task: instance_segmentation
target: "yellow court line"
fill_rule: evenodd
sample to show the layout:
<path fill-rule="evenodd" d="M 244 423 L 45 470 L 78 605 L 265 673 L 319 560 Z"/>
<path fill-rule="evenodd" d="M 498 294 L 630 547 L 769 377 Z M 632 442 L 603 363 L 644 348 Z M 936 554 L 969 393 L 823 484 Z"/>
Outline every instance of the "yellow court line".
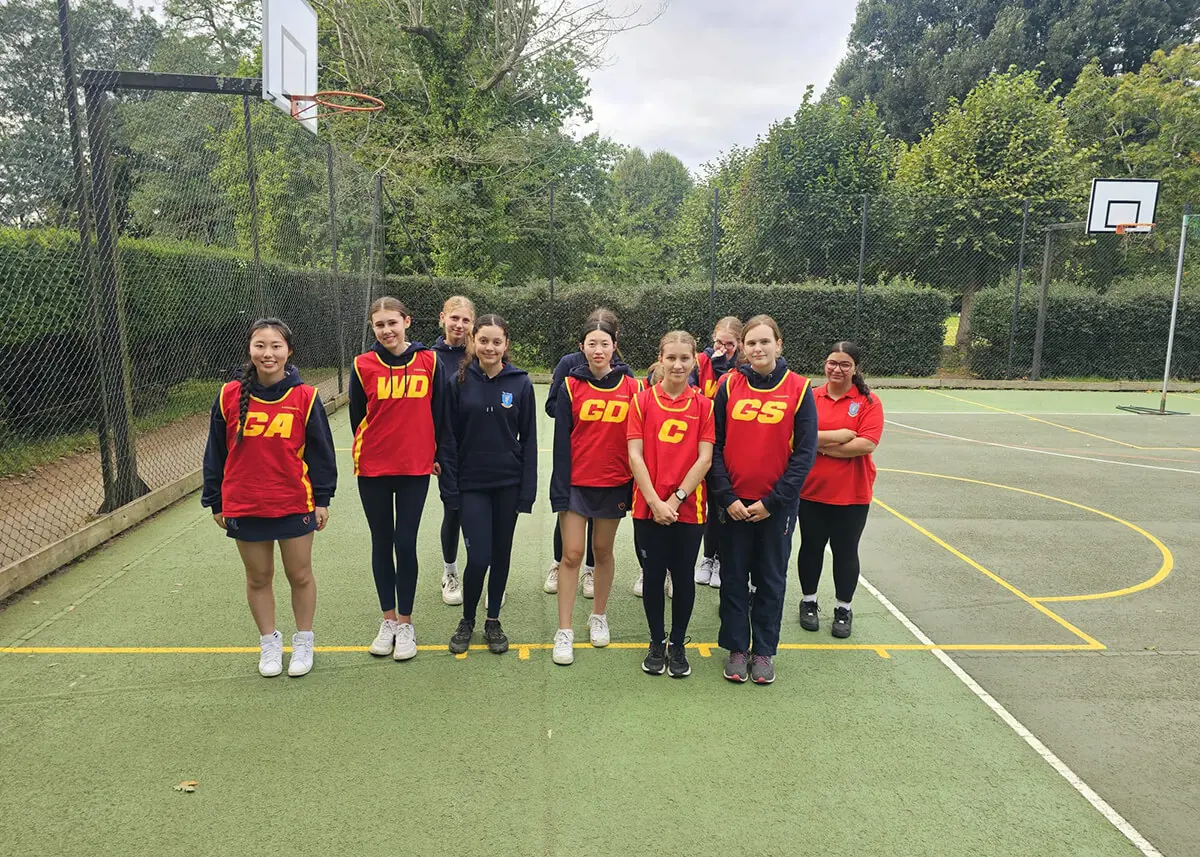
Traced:
<path fill-rule="evenodd" d="M 961 482 L 1006 490 L 1060 503 L 1106 518 L 1122 525 L 1146 538 L 1159 550 L 1162 560 L 1160 567 L 1153 576 L 1135 585 L 1116 590 L 1091 594 L 1060 596 L 1042 596 L 1032 597 L 1035 601 L 1044 602 L 1085 601 L 1119 597 L 1143 591 L 1159 584 L 1169 576 L 1174 567 L 1173 554 L 1162 541 L 1149 532 L 1133 523 L 1107 512 L 1072 501 L 1035 491 L 971 478 L 892 468 L 878 468 L 882 471 L 910 475 L 915 475 Z"/>
<path fill-rule="evenodd" d="M 1097 650 L 1106 649 L 1104 645 L 1028 595 L 1021 590 L 983 566 L 911 519 L 905 516 L 877 498 L 872 501 L 981 573 L 1000 585 L 1037 610 L 1088 644 L 1089 648 Z"/>
<path fill-rule="evenodd" d="M 1095 651 L 1097 646 L 1090 644 L 927 644 L 911 643 L 895 644 L 779 643 L 779 651 L 827 651 L 872 652 L 887 659 L 890 652 L 961 651 L 992 652 L 1050 652 Z M 259 647 L 243 646 L 182 647 L 178 646 L 106 646 L 84 647 L 56 646 L 0 647 L 0 654 L 39 655 L 94 655 L 117 654 L 152 655 L 173 654 L 258 654 Z M 550 651 L 553 647 L 552 643 L 511 644 L 510 649 L 518 650 L 520 660 L 527 660 L 529 651 Z M 368 653 L 367 646 L 315 646 L 314 651 L 320 653 Z M 703 657 L 710 657 L 713 649 L 720 649 L 717 643 L 691 643 L 688 648 L 699 651 Z M 612 643 L 606 648 L 621 650 L 645 650 L 646 643 Z M 417 648 L 422 652 L 448 652 L 446 645 L 422 645 Z M 487 645 L 473 645 L 471 651 L 487 652 Z M 589 643 L 575 643 L 575 649 L 592 649 Z M 284 652 L 290 652 L 292 647 L 284 647 Z"/>
<path fill-rule="evenodd" d="M 1010 415 L 1019 416 L 1031 421 L 1044 424 L 1071 432 L 1127 447 L 1140 450 L 1146 450 L 1150 448 L 1122 441 L 1109 437 L 1085 431 L 1020 412 L 985 404 L 956 396 L 937 390 L 930 389 L 926 391 L 940 396 L 963 403 Z"/>

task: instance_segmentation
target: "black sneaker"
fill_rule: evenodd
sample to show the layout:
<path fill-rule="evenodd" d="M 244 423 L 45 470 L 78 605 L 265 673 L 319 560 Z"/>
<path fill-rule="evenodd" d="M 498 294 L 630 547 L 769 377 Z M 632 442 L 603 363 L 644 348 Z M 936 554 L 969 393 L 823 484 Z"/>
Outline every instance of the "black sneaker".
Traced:
<path fill-rule="evenodd" d="M 666 642 L 651 642 L 646 656 L 641 665 L 644 672 L 651 675 L 662 675 L 666 670 Z"/>
<path fill-rule="evenodd" d="M 750 672 L 752 681 L 757 684 L 771 684 L 775 679 L 775 675 L 771 656 L 759 655 L 754 655 L 752 658 L 751 668 Z"/>
<path fill-rule="evenodd" d="M 473 633 L 475 621 L 463 618 L 460 621 L 449 643 L 449 652 L 456 654 L 460 654 L 468 651 Z"/>
<path fill-rule="evenodd" d="M 815 631 L 819 630 L 819 609 L 817 601 L 811 601 L 801 600 L 799 608 L 799 619 L 801 627 L 807 631 Z"/>
<path fill-rule="evenodd" d="M 668 664 L 668 672 L 671 678 L 682 678 L 690 675 L 691 670 L 690 665 L 686 656 L 686 643 L 677 644 L 673 643 L 668 646 L 669 655 Z"/>
<path fill-rule="evenodd" d="M 853 614 L 850 608 L 837 606 L 834 612 L 834 619 L 831 628 L 832 637 L 843 638 L 847 638 L 851 636 Z"/>
<path fill-rule="evenodd" d="M 724 677 L 731 681 L 742 683 L 746 682 L 748 677 L 748 664 L 750 657 L 749 652 L 732 652 L 726 662 L 724 669 Z"/>
<path fill-rule="evenodd" d="M 503 631 L 499 619 L 485 619 L 484 638 L 490 652 L 497 654 L 501 654 L 507 651 L 509 647 L 509 640 Z"/>

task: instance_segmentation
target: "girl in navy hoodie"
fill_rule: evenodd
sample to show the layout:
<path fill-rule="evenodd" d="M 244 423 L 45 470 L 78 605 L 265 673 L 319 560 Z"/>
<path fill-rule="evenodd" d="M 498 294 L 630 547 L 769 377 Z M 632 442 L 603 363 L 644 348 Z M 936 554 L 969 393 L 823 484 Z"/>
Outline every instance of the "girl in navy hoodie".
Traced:
<path fill-rule="evenodd" d="M 503 317 L 486 313 L 475 323 L 467 353 L 457 373 L 456 398 L 453 426 L 458 454 L 458 484 L 467 557 L 464 579 L 463 616 L 448 645 L 453 654 L 468 651 L 475 626 L 477 609 L 487 575 L 488 591 L 484 637 L 489 650 L 497 655 L 508 650 L 509 641 L 498 621 L 508 577 L 514 534 L 518 513 L 531 513 L 537 490 L 537 456 L 536 423 L 533 385 L 525 371 L 508 364 L 509 328 Z"/>
<path fill-rule="evenodd" d="M 476 310 L 472 300 L 460 295 L 454 295 L 446 299 L 439 317 L 439 325 L 444 331 L 444 335 L 439 335 L 432 347 L 439 361 L 439 367 L 447 378 L 454 378 L 466 356 L 468 342 L 476 315 Z M 462 587 L 457 562 L 457 556 L 461 523 L 460 510 L 443 503 L 443 519 L 440 532 L 444 567 L 441 581 L 443 602 L 449 605 L 459 605 L 463 603 Z"/>

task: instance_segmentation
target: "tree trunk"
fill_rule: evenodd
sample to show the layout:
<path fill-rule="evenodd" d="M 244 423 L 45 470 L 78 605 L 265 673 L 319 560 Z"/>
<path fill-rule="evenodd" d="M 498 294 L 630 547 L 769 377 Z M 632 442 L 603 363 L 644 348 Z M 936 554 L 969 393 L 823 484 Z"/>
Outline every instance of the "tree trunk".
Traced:
<path fill-rule="evenodd" d="M 966 284 L 961 303 L 961 311 L 958 330 L 956 336 L 955 346 L 965 358 L 969 352 L 971 340 L 971 318 L 974 296 L 979 286 L 979 279 L 976 272 L 972 272 Z"/>

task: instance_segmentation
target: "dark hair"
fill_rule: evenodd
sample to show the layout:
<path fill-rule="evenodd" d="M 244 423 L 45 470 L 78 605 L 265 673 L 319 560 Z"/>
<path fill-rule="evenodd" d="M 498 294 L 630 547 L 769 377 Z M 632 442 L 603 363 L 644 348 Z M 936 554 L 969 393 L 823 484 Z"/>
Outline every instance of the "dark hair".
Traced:
<path fill-rule="evenodd" d="M 865 398 L 868 402 L 871 401 L 870 390 L 859 369 L 861 362 L 861 352 L 857 345 L 850 341 L 841 341 L 833 343 L 829 353 L 840 352 L 847 354 L 855 364 L 855 370 L 852 377 L 852 383 Z"/>
<path fill-rule="evenodd" d="M 617 331 L 616 326 L 607 321 L 601 320 L 588 320 L 582 327 L 580 331 L 578 341 L 581 346 L 584 343 L 589 333 L 594 332 L 603 332 L 610 336 L 614 344 L 614 355 L 619 357 L 619 353 L 616 349 L 617 337 Z"/>
<path fill-rule="evenodd" d="M 252 360 L 248 360 L 242 365 L 239 379 L 240 387 L 237 443 L 242 442 L 252 386 L 258 383 L 257 370 Z M 291 329 L 278 318 L 270 317 L 257 319 L 250 327 L 247 338 L 248 345 L 257 332 L 264 329 L 274 329 L 280 334 L 287 344 L 289 352 L 293 352 L 293 335 Z M 293 366 L 290 361 L 285 364 L 285 372 Z"/>
<path fill-rule="evenodd" d="M 369 319 L 376 313 L 382 311 L 393 311 L 398 312 L 403 316 L 407 318 L 411 318 L 411 314 L 403 302 L 396 298 L 391 296 L 385 296 L 377 299 L 370 306 L 368 314 Z"/>
<path fill-rule="evenodd" d="M 483 326 L 496 326 L 502 330 L 507 340 L 511 340 L 508 324 L 504 318 L 497 314 L 489 313 L 477 318 L 472 328 L 471 334 L 468 338 L 464 355 L 460 363 L 457 375 L 458 383 L 464 383 L 466 371 L 471 362 L 476 359 L 474 344 L 475 336 Z M 502 357 L 502 362 L 507 362 L 509 355 L 507 347 Z"/>
<path fill-rule="evenodd" d="M 623 360 L 617 341 L 619 334 L 620 321 L 616 312 L 606 307 L 598 307 L 589 314 L 585 321 L 585 326 L 600 322 L 611 326 L 611 333 L 614 343 L 614 354 L 616 358 Z M 588 332 L 602 328 L 590 327 Z M 580 340 L 581 344 L 586 335 L 586 331 Z"/>

